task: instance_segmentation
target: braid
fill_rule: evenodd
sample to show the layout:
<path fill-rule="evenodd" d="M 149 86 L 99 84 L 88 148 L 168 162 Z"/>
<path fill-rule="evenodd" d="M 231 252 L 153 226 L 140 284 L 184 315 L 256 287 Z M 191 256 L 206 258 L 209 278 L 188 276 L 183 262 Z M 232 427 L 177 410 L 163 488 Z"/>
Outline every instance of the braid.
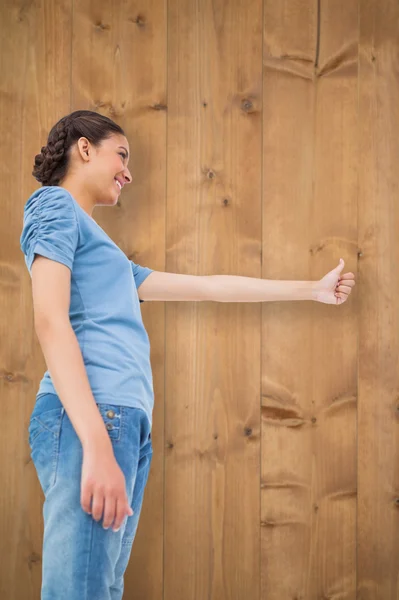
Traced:
<path fill-rule="evenodd" d="M 44 185 L 48 185 L 51 181 L 54 170 L 65 156 L 65 147 L 68 134 L 68 128 L 71 120 L 67 117 L 58 122 L 52 132 L 52 134 L 49 138 L 47 145 L 41 148 L 41 153 L 35 156 L 35 167 L 32 173 L 33 176 Z"/>

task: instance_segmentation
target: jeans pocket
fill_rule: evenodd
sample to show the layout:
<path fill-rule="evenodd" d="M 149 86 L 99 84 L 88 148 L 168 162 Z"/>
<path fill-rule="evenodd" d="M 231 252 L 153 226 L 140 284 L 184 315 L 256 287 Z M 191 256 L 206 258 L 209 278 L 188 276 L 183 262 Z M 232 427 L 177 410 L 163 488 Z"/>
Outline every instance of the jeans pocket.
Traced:
<path fill-rule="evenodd" d="M 53 408 L 31 416 L 31 417 L 28 429 L 29 437 L 29 444 L 31 448 L 35 440 L 42 432 L 46 430 L 56 435 L 59 433 L 60 422 L 62 413 L 64 409 L 62 408 Z"/>
<path fill-rule="evenodd" d="M 31 417 L 28 429 L 29 437 L 29 443 L 31 451 L 31 458 L 34 465 L 44 494 L 45 494 L 55 482 L 55 478 L 58 458 L 59 439 L 62 417 L 64 410 L 63 408 L 57 408 L 48 410 Z"/>

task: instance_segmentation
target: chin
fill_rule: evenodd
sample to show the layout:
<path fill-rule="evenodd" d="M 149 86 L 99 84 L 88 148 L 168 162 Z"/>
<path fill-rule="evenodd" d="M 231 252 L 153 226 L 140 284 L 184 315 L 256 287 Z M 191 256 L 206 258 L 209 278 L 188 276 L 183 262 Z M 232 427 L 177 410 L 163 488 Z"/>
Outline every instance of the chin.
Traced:
<path fill-rule="evenodd" d="M 119 195 L 116 191 L 113 195 L 112 193 L 111 199 L 112 197 L 111 204 L 114 205 L 115 205 L 118 201 L 120 197 L 120 193 Z"/>

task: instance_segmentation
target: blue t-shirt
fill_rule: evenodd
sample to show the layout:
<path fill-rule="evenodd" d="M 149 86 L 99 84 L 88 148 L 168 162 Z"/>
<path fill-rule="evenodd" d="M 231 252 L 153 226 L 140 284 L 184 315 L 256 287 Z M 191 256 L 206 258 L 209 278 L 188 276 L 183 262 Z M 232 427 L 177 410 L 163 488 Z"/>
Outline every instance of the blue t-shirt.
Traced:
<path fill-rule="evenodd" d="M 70 321 L 79 343 L 92 392 L 96 402 L 141 408 L 145 411 L 152 427 L 152 414 L 154 401 L 149 339 L 143 323 L 137 288 L 154 270 L 134 263 L 127 257 L 90 215 L 85 212 L 67 190 L 58 186 L 42 186 L 30 196 L 24 207 L 23 229 L 20 239 L 20 246 L 25 256 L 25 262 L 30 274 L 35 253 L 68 266 L 71 271 L 71 293 L 69 315 Z M 57 394 L 48 369 L 42 379 L 36 397 L 45 393 Z"/>

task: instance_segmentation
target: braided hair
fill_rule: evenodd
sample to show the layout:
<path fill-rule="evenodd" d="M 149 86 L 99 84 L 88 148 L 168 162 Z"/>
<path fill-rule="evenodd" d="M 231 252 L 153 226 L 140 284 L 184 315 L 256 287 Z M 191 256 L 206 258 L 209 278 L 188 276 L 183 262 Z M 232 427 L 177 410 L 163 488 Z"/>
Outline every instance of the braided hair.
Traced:
<path fill-rule="evenodd" d="M 77 110 L 61 118 L 51 129 L 47 141 L 47 145 L 41 148 L 41 153 L 35 156 L 32 174 L 43 186 L 57 186 L 66 175 L 69 166 L 70 148 L 81 137 L 85 137 L 96 147 L 100 146 L 101 142 L 116 133 L 125 135 L 123 128 L 107 117 L 95 112 L 87 110 Z"/>

